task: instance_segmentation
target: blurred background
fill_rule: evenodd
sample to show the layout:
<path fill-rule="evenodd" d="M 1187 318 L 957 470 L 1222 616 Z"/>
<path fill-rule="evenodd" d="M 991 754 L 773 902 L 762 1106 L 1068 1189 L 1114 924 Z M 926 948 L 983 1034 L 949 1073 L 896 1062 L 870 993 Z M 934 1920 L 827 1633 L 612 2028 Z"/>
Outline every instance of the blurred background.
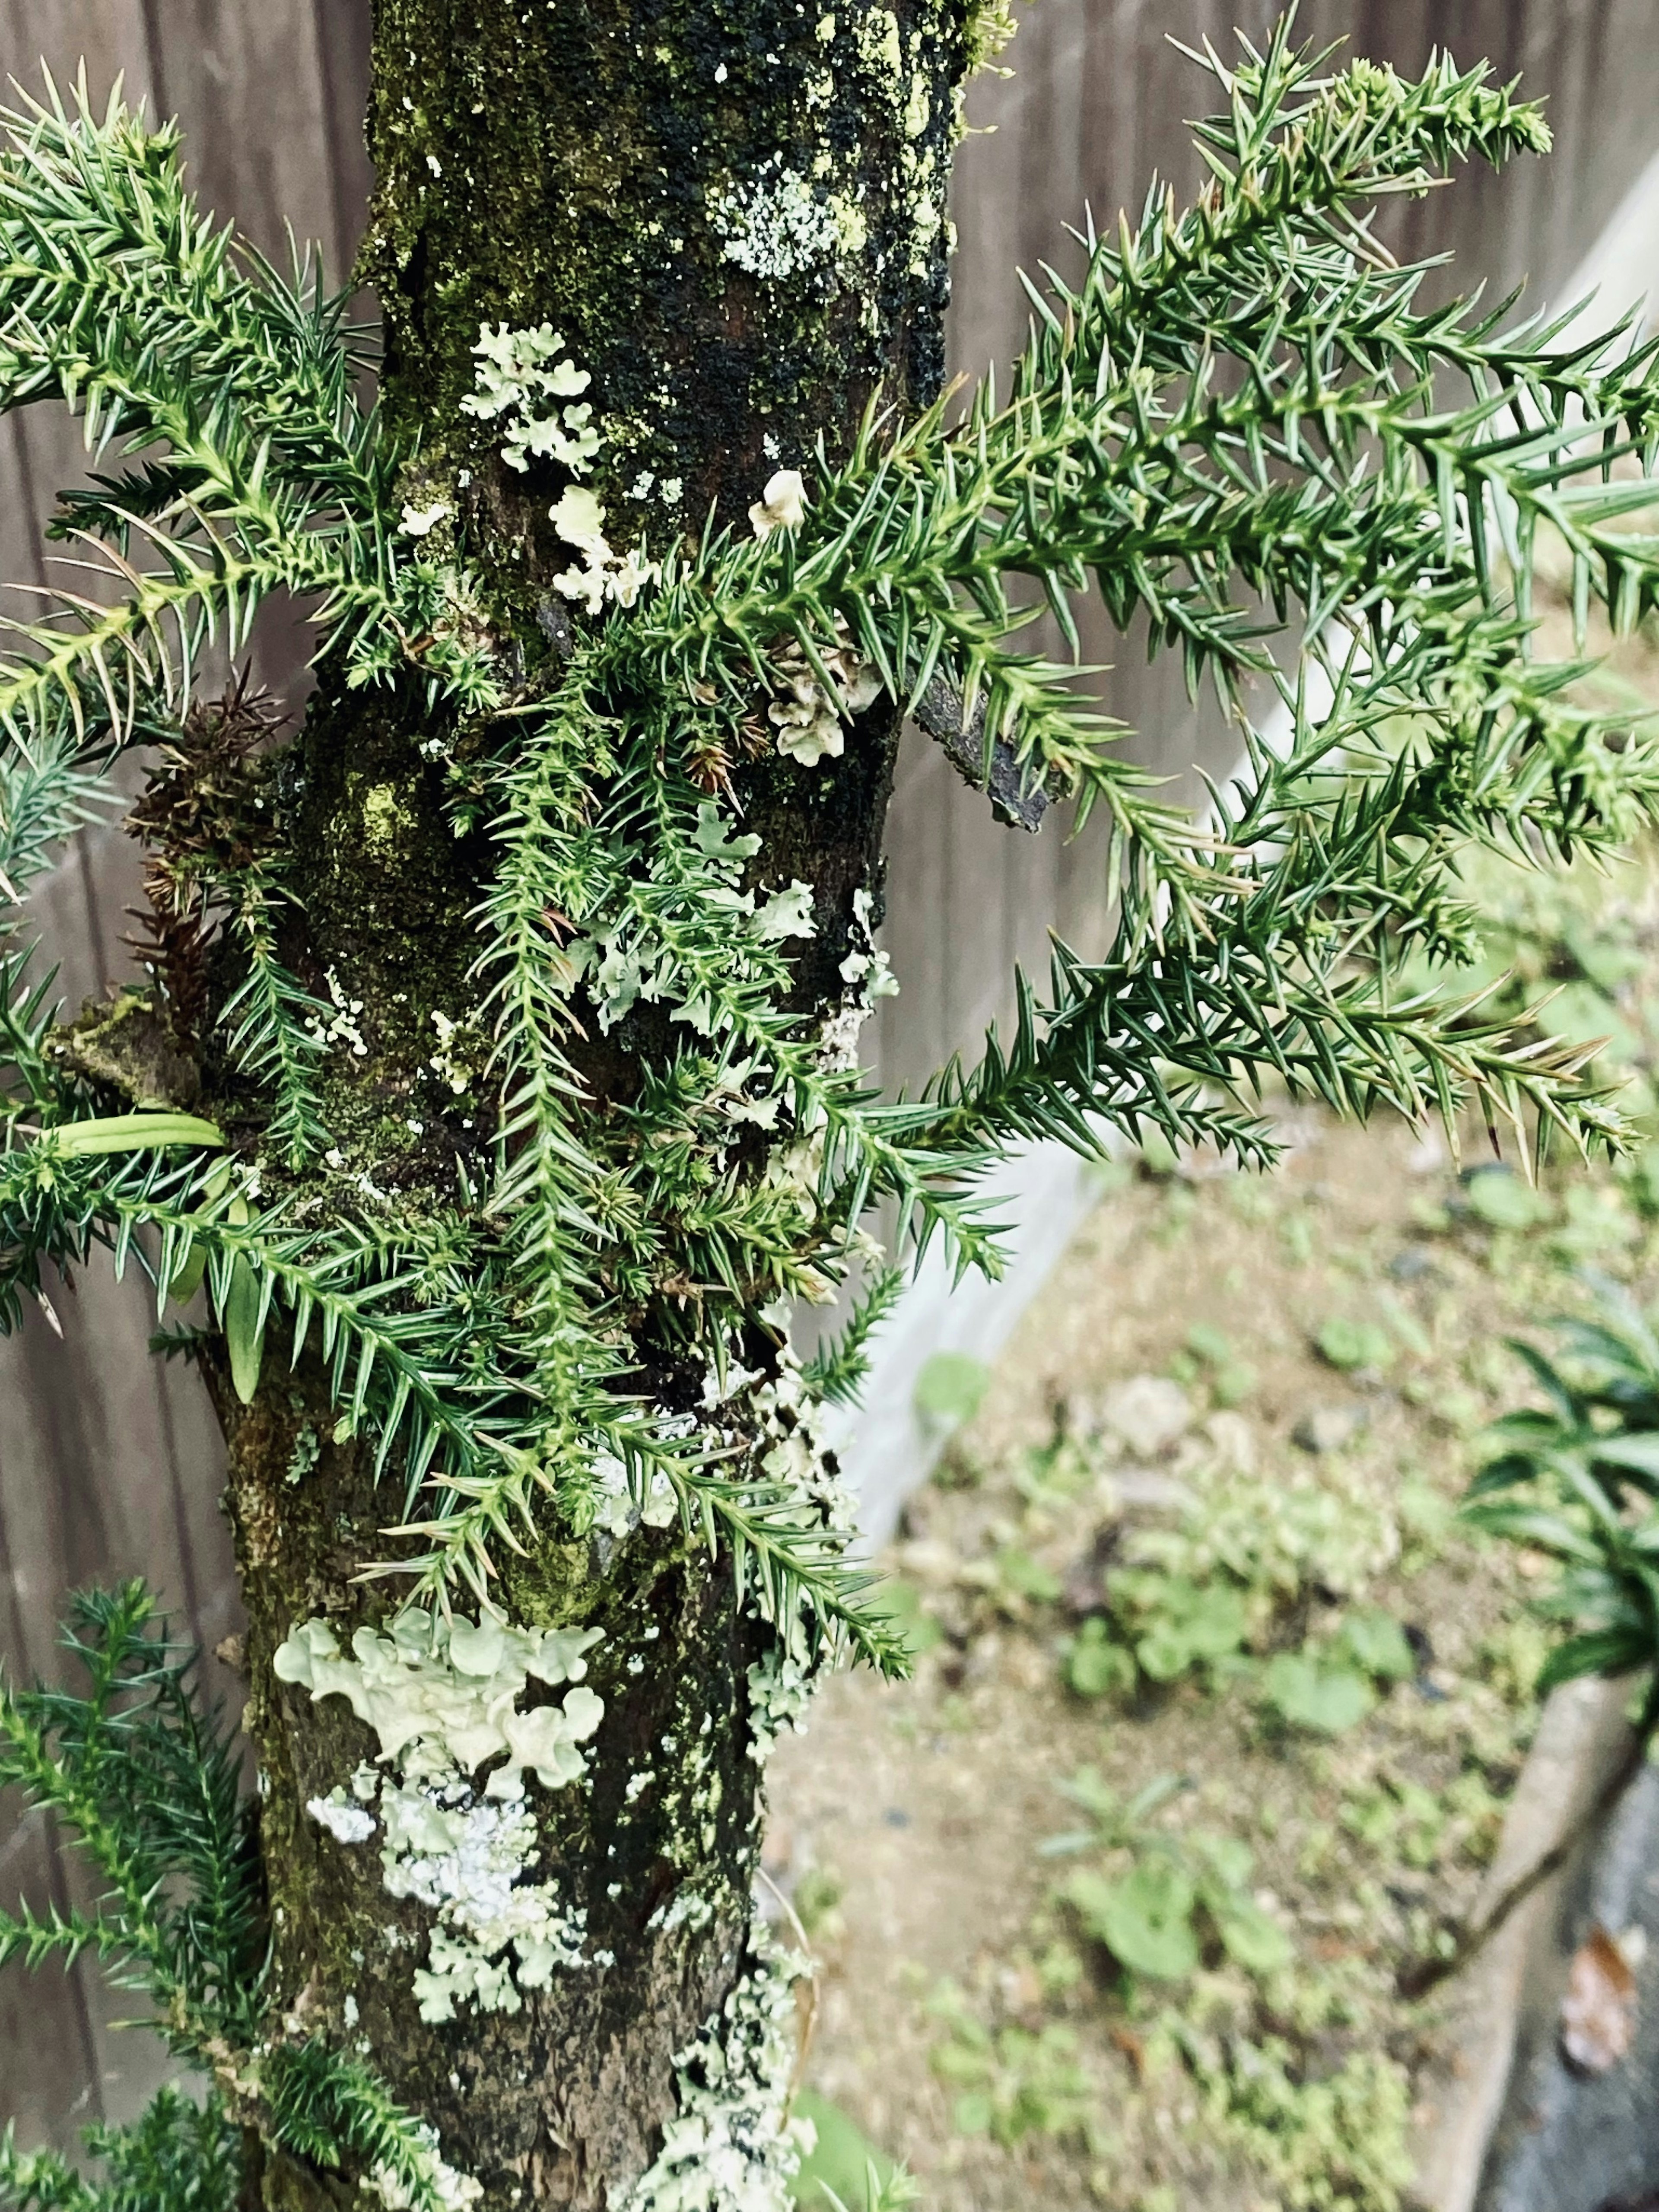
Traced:
<path fill-rule="evenodd" d="M 191 1373 L 143 1357 L 151 1315 L 139 1285 L 119 1291 L 94 1268 L 66 1307 L 64 1342 L 36 1322 L 0 1348 L 0 1659 L 20 1674 L 47 1671 L 63 1594 L 86 1582 L 145 1574 L 208 1651 L 236 1626 L 228 1536 L 217 1507 L 220 1445 Z M 1183 118 L 1210 106 L 1213 88 L 1169 42 L 1262 33 L 1273 9 L 1254 0 L 1043 0 L 1022 15 L 1007 76 L 979 83 L 957 173 L 952 367 L 973 374 L 1018 348 L 1025 317 L 1013 269 L 1078 261 L 1064 228 L 1090 206 L 1103 227 L 1139 209 L 1154 170 L 1187 195 L 1198 179 Z M 320 242 L 331 271 L 349 267 L 370 185 L 361 125 L 368 82 L 368 0 L 0 0 L 0 70 L 32 88 L 42 62 L 62 80 L 83 64 L 95 96 L 124 74 L 126 96 L 179 119 L 199 198 L 273 257 L 286 255 L 285 227 Z M 1403 256 L 1456 252 L 1458 289 L 1528 283 L 1531 301 L 1554 301 L 1659 153 L 1659 52 L 1650 0 L 1322 0 L 1302 9 L 1301 29 L 1415 71 L 1437 42 L 1548 99 L 1556 154 L 1392 209 L 1387 237 Z M 1087 946 L 1103 926 L 1097 856 L 1090 843 L 1006 831 L 914 732 L 902 758 L 890 822 L 886 940 L 903 994 L 883 1005 L 874 1048 L 884 1079 L 912 1082 L 975 1040 L 994 1015 L 1016 961 L 1042 968 L 1050 927 Z M 91 1968 L 66 1978 L 0 1978 L 0 2122 L 16 2120 L 21 2139 L 66 2142 L 86 2119 L 127 2115 L 149 2091 L 151 2062 L 141 2038 L 112 2033 L 109 2005 Z M 1116 663 L 1100 687 L 1139 756 L 1192 788 L 1195 766 L 1224 773 L 1235 750 L 1216 719 L 1187 700 L 1176 664 L 1147 667 L 1140 642 L 1085 632 L 1085 658 Z M 109 833 L 84 840 L 41 901 L 71 1003 L 125 971 L 125 910 L 137 890 L 130 848 Z M 46 580 L 40 527 L 56 492 L 81 474 L 79 427 L 49 405 L 0 422 L 0 575 L 24 586 Z M 46 1820 L 0 1814 L 0 1892 L 69 1899 L 72 1880 Z M 302 686 L 303 642 L 277 623 L 261 634 L 260 674 L 291 694 Z"/>

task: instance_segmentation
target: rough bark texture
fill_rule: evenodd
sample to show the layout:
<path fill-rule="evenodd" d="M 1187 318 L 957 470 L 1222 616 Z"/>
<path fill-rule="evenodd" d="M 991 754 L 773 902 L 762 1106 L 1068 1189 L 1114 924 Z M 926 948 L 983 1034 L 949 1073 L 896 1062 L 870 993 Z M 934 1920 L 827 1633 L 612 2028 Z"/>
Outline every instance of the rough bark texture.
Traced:
<path fill-rule="evenodd" d="M 872 392 L 912 406 L 937 390 L 945 286 L 943 201 L 963 42 L 960 0 L 826 9 L 788 0 L 386 0 L 377 8 L 371 143 L 380 187 L 364 269 L 384 305 L 389 416 L 422 440 L 409 487 L 460 504 L 532 675 L 563 618 L 548 580 L 570 560 L 546 520 L 564 479 L 548 464 L 517 476 L 497 459 L 498 430 L 461 412 L 481 323 L 554 326 L 584 368 L 605 441 L 593 477 L 618 545 L 699 529 L 710 502 L 737 528 L 772 470 L 842 446 Z M 590 1948 L 614 1954 L 613 1967 L 563 1974 L 520 2011 L 423 2024 L 410 1987 L 432 1916 L 385 1893 L 376 1851 L 345 1849 L 305 1813 L 375 1749 L 341 1698 L 318 1702 L 273 1677 L 272 1653 L 295 1622 L 321 1615 L 340 1638 L 388 1612 L 387 1586 L 353 1581 L 404 1509 L 395 1474 L 374 1488 L 360 1445 L 336 1442 L 320 1374 L 270 1376 L 252 1409 L 219 1386 L 249 1634 L 250 1726 L 259 1756 L 279 2005 L 295 2029 L 368 2044 L 394 2093 L 439 2129 L 447 2157 L 485 2185 L 485 2206 L 614 2207 L 649 2160 L 676 2096 L 671 2058 L 724 1998 L 737 1968 L 758 1838 L 757 1767 L 749 1755 L 746 1674 L 761 1633 L 735 1605 L 730 1575 L 668 1534 L 642 1530 L 620 1547 L 546 1542 L 504 1576 L 507 1612 L 523 1625 L 602 1627 L 589 1679 L 606 1703 L 587 1788 L 536 1796 L 544 1877 L 587 1910 Z M 457 840 L 442 814 L 424 691 L 345 695 L 326 676 L 277 781 L 296 906 L 288 953 L 311 986 L 344 1002 L 363 1049 L 330 1056 L 330 1131 L 349 1162 L 370 1161 L 383 1188 L 453 1188 L 453 1162 L 487 1147 L 485 1120 L 433 1096 L 434 1013 L 458 1021 L 481 1066 L 484 1040 L 465 1030 L 488 841 Z M 854 891 L 872 884 L 896 727 L 879 709 L 864 719 L 842 762 L 807 772 L 782 761 L 748 771 L 743 798 L 768 878 L 811 882 L 821 927 L 797 981 L 803 1008 L 835 996 Z M 279 2159 L 257 2172 L 252 2193 L 274 2212 L 348 2201 L 341 2183 Z M 649 1029 L 617 1030 L 586 1068 L 597 1100 L 628 1092 Z M 714 1917 L 672 1928 L 658 1911 L 694 1871 Z"/>

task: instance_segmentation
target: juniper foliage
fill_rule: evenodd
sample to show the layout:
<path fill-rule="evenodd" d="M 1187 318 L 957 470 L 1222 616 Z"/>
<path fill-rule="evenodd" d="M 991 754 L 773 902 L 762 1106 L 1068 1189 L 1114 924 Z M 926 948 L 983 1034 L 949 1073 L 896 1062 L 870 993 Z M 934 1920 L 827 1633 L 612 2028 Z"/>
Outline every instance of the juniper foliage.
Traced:
<path fill-rule="evenodd" d="M 191 848 L 191 891 L 236 980 L 214 1015 L 237 1111 L 117 1114 L 57 1042 L 50 988 L 7 951 L 0 1133 L 0 1323 L 100 1246 L 180 1299 L 202 1283 L 239 1392 L 251 1400 L 268 1362 L 319 1348 L 342 1437 L 362 1436 L 403 1504 L 387 1559 L 416 1603 L 491 1606 L 491 1560 L 538 1527 L 580 1536 L 618 1491 L 642 1509 L 662 1487 L 804 1665 L 846 1650 L 892 1670 L 902 1662 L 823 1492 L 765 1469 L 724 1388 L 747 1330 L 769 1329 L 781 1362 L 789 1309 L 876 1267 L 848 1335 L 805 1370 L 808 1401 L 852 1392 L 900 1276 L 872 1261 L 866 1216 L 890 1200 L 899 1265 L 939 1243 L 958 1268 L 1000 1265 L 985 1178 L 1012 1145 L 1052 1138 L 1092 1154 L 1116 1131 L 1268 1162 L 1273 1139 L 1253 1098 L 1270 1081 L 1352 1114 L 1483 1111 L 1519 1148 L 1615 1146 L 1622 1125 L 1574 1046 L 1516 1041 L 1474 1005 L 1402 990 L 1407 959 L 1468 947 L 1454 862 L 1470 840 L 1537 853 L 1608 850 L 1659 810 L 1652 741 L 1577 703 L 1592 618 L 1627 632 L 1659 597 L 1659 540 L 1638 529 L 1659 441 L 1655 347 L 1468 303 L 1431 307 L 1372 230 L 1380 202 L 1433 189 L 1455 163 L 1547 149 L 1540 112 L 1442 56 L 1414 82 L 1363 61 L 1331 74 L 1283 27 L 1235 68 L 1202 54 L 1224 111 L 1198 132 L 1211 180 L 1188 210 L 1155 189 L 1137 225 L 1085 237 L 1085 274 L 1029 283 L 1032 332 L 1003 400 L 992 382 L 906 422 L 872 409 L 848 453 L 820 453 L 799 513 L 754 532 L 724 518 L 573 622 L 568 655 L 515 633 L 471 546 L 398 506 L 410 458 L 361 401 L 366 348 L 313 262 L 283 276 L 196 210 L 173 129 L 58 91 L 8 118 L 0 167 L 0 406 L 57 395 L 81 416 L 100 474 L 61 503 L 55 530 L 102 572 L 100 587 L 21 626 L 0 673 L 0 892 L 14 909 L 128 746 L 184 729 L 204 649 L 240 650 L 259 604 L 280 587 L 309 607 L 323 660 L 357 687 L 417 680 L 449 745 L 454 825 L 493 837 L 475 978 L 495 1110 L 488 1177 L 457 1159 L 452 1187 L 380 1200 L 330 1168 L 318 1090 L 334 1007 L 279 958 L 280 854 L 204 836 Z M 943 696 L 976 780 L 1105 821 L 1115 932 L 1097 960 L 1057 943 L 1047 982 L 1021 976 L 1014 1027 L 907 1099 L 878 1096 L 848 1048 L 881 968 L 860 908 L 829 1025 L 790 1010 L 800 912 L 764 889 L 735 796 L 737 764 L 786 736 L 802 699 L 830 732 L 878 695 L 912 710 Z M 111 1889 L 94 1918 L 5 1923 L 27 1957 L 94 1948 L 152 1989 L 169 2031 L 277 2144 L 351 2146 L 423 2207 L 438 2203 L 430 2157 L 356 2060 L 279 2039 L 251 2089 L 240 2061 L 258 2040 L 258 1976 L 225 1758 L 184 1719 L 179 1676 L 131 1594 L 82 1618 L 91 1699 L 3 1708 L 18 1773 L 77 1824 Z M 1060 662 L 1024 649 L 1035 593 L 1076 650 L 1076 601 L 1092 590 L 1237 717 L 1247 764 L 1200 825 L 1172 809 Z M 568 1048 L 642 1004 L 664 1009 L 668 1038 L 629 1105 L 593 1112 Z M 114 1820 L 108 1778 L 141 1735 L 159 1759 L 201 1763 L 171 1826 L 153 1792 Z M 1579 651 L 1543 657 L 1529 588 L 1541 540 L 1565 548 Z M 711 1376 L 704 1415 L 654 1404 L 635 1352 L 647 1310 L 686 1368 Z M 132 2160 L 166 2167 L 197 2123 L 167 2106 L 105 2155 L 114 2204 Z M 5 2183 L 19 2203 L 68 2203 L 81 2183 L 9 2151 Z"/>

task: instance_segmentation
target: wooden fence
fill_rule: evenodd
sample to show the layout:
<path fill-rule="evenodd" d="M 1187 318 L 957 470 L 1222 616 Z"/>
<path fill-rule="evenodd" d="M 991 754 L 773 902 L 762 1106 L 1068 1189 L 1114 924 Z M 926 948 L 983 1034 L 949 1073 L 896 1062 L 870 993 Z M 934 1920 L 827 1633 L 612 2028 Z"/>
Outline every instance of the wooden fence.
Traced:
<path fill-rule="evenodd" d="M 210 1414 L 190 1375 L 144 1358 L 150 1315 L 135 1285 L 118 1292 L 94 1267 L 64 1307 L 62 1344 L 36 1321 L 0 1350 L 0 1658 L 22 1674 L 51 1669 L 53 1627 L 64 1592 L 92 1580 L 147 1574 L 208 1650 L 235 1625 L 235 1599 L 218 1498 L 220 1452 Z M 285 251 L 285 222 L 343 270 L 356 245 L 368 181 L 361 124 L 367 81 L 368 0 L 0 0 L 0 70 L 38 86 L 40 61 L 68 80 L 82 56 L 95 93 L 124 70 L 127 93 L 180 118 L 200 195 L 274 255 Z M 1040 0 L 1011 53 L 1018 75 L 976 88 L 973 119 L 996 131 L 968 142 L 958 165 L 953 359 L 970 371 L 1016 349 L 1025 314 L 1012 270 L 1073 254 L 1062 232 L 1089 202 L 1104 220 L 1138 204 L 1154 167 L 1186 191 L 1196 172 L 1182 119 L 1208 106 L 1204 79 L 1167 44 L 1167 33 L 1229 43 L 1234 21 L 1259 34 L 1273 11 L 1257 0 Z M 1659 144 L 1659 53 L 1647 0 L 1318 0 L 1302 12 L 1305 31 L 1415 68 L 1437 38 L 1550 95 L 1557 155 L 1401 210 L 1395 244 L 1413 253 L 1455 244 L 1468 271 L 1506 287 L 1528 271 L 1549 296 Z M 933 749 L 915 739 L 903 755 L 891 822 L 887 939 L 904 992 L 884 1007 L 876 1043 L 887 1076 L 913 1080 L 998 1012 L 1013 961 L 1041 964 L 1050 926 L 1086 941 L 1102 921 L 1097 856 L 1088 845 L 1000 830 Z M 15 2118 L 21 2138 L 65 2141 L 85 2119 L 129 2113 L 156 2078 L 157 2054 L 142 2036 L 113 2033 L 94 1969 L 28 1984 L 16 1969 L 0 1980 L 0 2123 Z M 124 912 L 136 889 L 130 849 L 109 836 L 86 841 L 47 890 L 49 935 L 72 1002 L 122 971 Z M 39 526 L 55 491 L 81 473 L 78 429 L 45 407 L 0 422 L 0 576 L 44 581 Z M 1176 776 L 1226 762 L 1222 737 L 1187 701 L 1176 672 L 1103 634 L 1085 638 L 1086 658 L 1121 663 L 1102 687 L 1141 756 Z M 68 1902 L 76 1879 L 47 1821 L 0 1806 L 0 1893 Z M 295 638 L 268 631 L 261 651 L 272 675 L 291 674 L 302 658 Z"/>

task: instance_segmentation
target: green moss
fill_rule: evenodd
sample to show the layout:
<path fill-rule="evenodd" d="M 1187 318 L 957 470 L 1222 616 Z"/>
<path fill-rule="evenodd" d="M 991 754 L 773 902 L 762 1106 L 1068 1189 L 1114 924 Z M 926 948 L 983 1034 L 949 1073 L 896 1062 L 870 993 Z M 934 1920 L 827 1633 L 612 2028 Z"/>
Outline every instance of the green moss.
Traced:
<path fill-rule="evenodd" d="M 179 1052 L 166 1022 L 149 995 L 125 990 L 112 1003 L 101 1006 L 88 1000 L 79 1020 L 59 1034 L 52 1049 L 60 1061 L 137 1107 L 193 1107 L 201 1089 L 194 1062 Z"/>
<path fill-rule="evenodd" d="M 393 0 L 385 8 L 371 137 L 380 185 L 363 267 L 386 303 L 393 416 L 422 428 L 422 482 L 441 477 L 510 541 L 494 549 L 496 587 L 511 594 L 514 569 L 544 574 L 556 554 L 544 518 L 562 477 L 546 464 L 519 479 L 501 466 L 491 426 L 463 415 L 480 325 L 554 325 L 587 371 L 605 445 L 593 482 L 611 515 L 630 514 L 656 547 L 724 492 L 727 514 L 741 512 L 769 471 L 765 434 L 793 458 L 807 453 L 830 407 L 832 445 L 848 434 L 865 396 L 882 383 L 912 399 L 930 398 L 942 374 L 939 320 L 946 285 L 941 198 L 966 48 L 958 0 L 837 9 L 832 30 L 787 0 L 659 0 L 641 23 L 614 0 L 582 0 L 532 15 L 493 0 L 459 18 L 422 0 Z M 801 185 L 835 247 L 786 283 L 738 265 L 720 210 L 745 197 L 763 205 L 800 160 L 802 113 L 811 113 L 818 164 Z M 643 475 L 653 489 L 626 505 Z"/>
<path fill-rule="evenodd" d="M 361 796 L 362 828 L 366 850 L 377 858 L 385 858 L 400 852 L 409 834 L 417 827 L 416 814 L 394 784 L 374 784 L 363 790 Z"/>
<path fill-rule="evenodd" d="M 560 1543 L 543 1540 L 531 1553 L 502 1563 L 507 1613 L 513 1620 L 526 1627 L 542 1629 L 562 1627 L 575 1623 L 605 1625 L 595 1614 L 596 1581 L 592 1547 L 587 1542 Z"/>

